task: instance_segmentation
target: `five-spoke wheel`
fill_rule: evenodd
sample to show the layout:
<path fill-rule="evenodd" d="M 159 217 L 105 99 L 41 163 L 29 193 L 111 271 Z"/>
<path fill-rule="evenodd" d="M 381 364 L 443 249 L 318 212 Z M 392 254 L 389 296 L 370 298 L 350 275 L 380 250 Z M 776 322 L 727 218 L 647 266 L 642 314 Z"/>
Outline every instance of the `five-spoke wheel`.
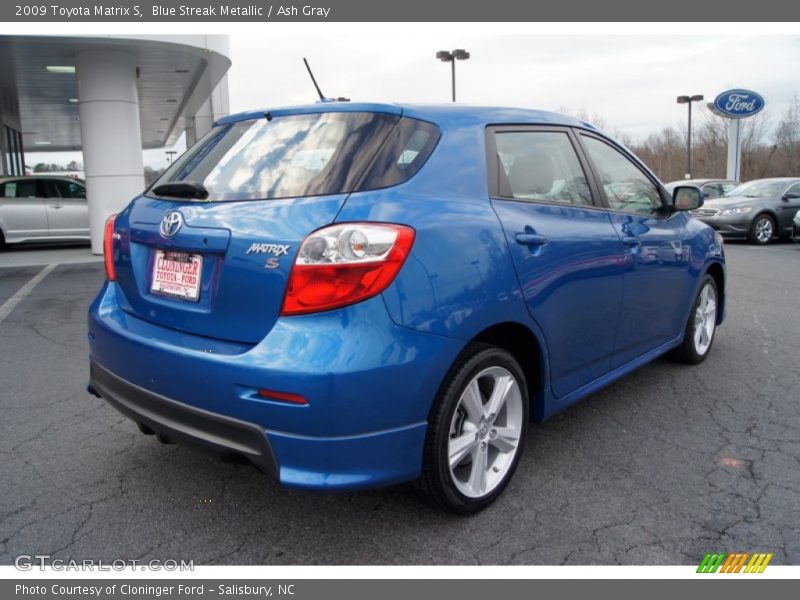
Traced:
<path fill-rule="evenodd" d="M 512 475 L 522 450 L 528 417 L 528 400 L 527 387 L 522 370 L 511 354 L 499 348 L 475 345 L 467 348 L 448 375 L 434 405 L 426 441 L 423 472 L 420 482 L 421 489 L 432 500 L 459 514 L 471 514 L 487 506 L 500 494 Z"/>
<path fill-rule="evenodd" d="M 772 218 L 769 215 L 763 214 L 757 217 L 753 222 L 750 229 L 749 238 L 751 242 L 762 245 L 770 243 L 775 233 L 775 224 Z"/>
<path fill-rule="evenodd" d="M 718 289 L 715 279 L 707 274 L 702 281 L 690 315 L 684 331 L 683 343 L 672 351 L 671 356 L 678 361 L 690 364 L 696 364 L 702 362 L 706 357 L 713 342 L 718 317 L 719 303 Z"/>
<path fill-rule="evenodd" d="M 495 489 L 505 476 L 513 461 L 520 441 L 523 413 L 521 389 L 513 374 L 503 367 L 495 366 L 484 369 L 473 377 L 462 394 L 451 421 L 448 449 L 450 473 L 456 488 L 464 495 L 473 498 L 480 498 Z"/>

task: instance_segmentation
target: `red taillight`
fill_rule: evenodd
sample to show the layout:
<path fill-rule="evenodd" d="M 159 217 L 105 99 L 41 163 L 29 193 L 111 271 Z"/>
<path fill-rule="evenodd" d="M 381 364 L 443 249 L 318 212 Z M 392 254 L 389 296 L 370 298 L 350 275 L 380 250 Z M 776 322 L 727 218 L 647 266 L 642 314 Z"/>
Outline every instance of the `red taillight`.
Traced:
<path fill-rule="evenodd" d="M 403 265 L 413 245 L 415 233 L 412 228 L 400 225 L 376 223 L 347 223 L 323 228 L 309 235 L 303 243 L 291 272 L 281 313 L 283 315 L 298 315 L 337 308 L 361 301 L 380 293 L 390 285 Z"/>
<path fill-rule="evenodd" d="M 116 217 L 116 213 L 107 219 L 104 232 L 104 258 L 106 277 L 108 281 L 115 281 L 116 277 L 113 254 L 114 244 L 114 226 Z"/>

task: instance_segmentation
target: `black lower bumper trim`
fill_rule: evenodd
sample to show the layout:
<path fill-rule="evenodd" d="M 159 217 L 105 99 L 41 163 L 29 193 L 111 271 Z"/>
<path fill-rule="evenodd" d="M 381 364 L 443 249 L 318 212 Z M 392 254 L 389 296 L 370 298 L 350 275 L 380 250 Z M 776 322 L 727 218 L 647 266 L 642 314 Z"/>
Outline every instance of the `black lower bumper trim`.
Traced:
<path fill-rule="evenodd" d="M 157 435 L 175 442 L 198 447 L 223 455 L 238 454 L 245 457 L 267 474 L 277 477 L 278 467 L 264 430 L 255 424 L 230 417 L 220 415 L 182 403 L 149 391 L 118 376 L 91 360 L 90 367 L 90 387 L 117 410 L 138 424 L 151 430 Z"/>

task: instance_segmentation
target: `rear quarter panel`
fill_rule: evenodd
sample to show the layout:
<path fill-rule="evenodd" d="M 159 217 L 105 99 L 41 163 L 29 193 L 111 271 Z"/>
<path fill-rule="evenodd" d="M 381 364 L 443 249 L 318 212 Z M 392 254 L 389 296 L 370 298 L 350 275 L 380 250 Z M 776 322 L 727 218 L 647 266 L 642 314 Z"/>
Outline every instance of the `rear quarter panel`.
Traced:
<path fill-rule="evenodd" d="M 527 311 L 515 272 L 503 230 L 489 200 L 484 145 L 484 128 L 472 123 L 444 129 L 438 145 L 422 169 L 406 183 L 391 188 L 351 194 L 337 218 L 337 222 L 369 220 L 405 224 L 415 228 L 416 238 L 412 251 L 399 275 L 383 295 L 389 313 L 397 324 L 431 334 L 455 338 L 465 343 L 490 326 L 506 322 L 515 322 L 528 327 L 538 339 L 543 355 L 547 355 L 544 338 Z"/>

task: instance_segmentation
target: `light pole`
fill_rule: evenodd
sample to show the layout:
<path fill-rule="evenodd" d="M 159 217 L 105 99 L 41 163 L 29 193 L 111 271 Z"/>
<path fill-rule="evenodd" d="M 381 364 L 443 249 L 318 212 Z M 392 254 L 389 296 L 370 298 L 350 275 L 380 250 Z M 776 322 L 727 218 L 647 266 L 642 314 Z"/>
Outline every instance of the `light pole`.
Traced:
<path fill-rule="evenodd" d="M 686 179 L 691 179 L 691 139 L 692 117 L 692 103 L 702 101 L 705 97 L 702 95 L 691 95 L 693 96 L 684 95 L 677 97 L 677 104 L 688 104 L 688 120 L 687 143 L 687 162 Z"/>
<path fill-rule="evenodd" d="M 177 154 L 177 151 L 171 150 L 169 151 L 164 151 L 167 156 L 168 163 L 172 163 L 174 159 L 175 154 Z"/>
<path fill-rule="evenodd" d="M 457 49 L 450 51 L 441 50 L 436 53 L 436 58 L 444 62 L 451 62 L 452 102 L 456 102 L 456 83 L 455 66 L 456 60 L 466 60 L 470 58 L 470 53 L 462 49 Z"/>

